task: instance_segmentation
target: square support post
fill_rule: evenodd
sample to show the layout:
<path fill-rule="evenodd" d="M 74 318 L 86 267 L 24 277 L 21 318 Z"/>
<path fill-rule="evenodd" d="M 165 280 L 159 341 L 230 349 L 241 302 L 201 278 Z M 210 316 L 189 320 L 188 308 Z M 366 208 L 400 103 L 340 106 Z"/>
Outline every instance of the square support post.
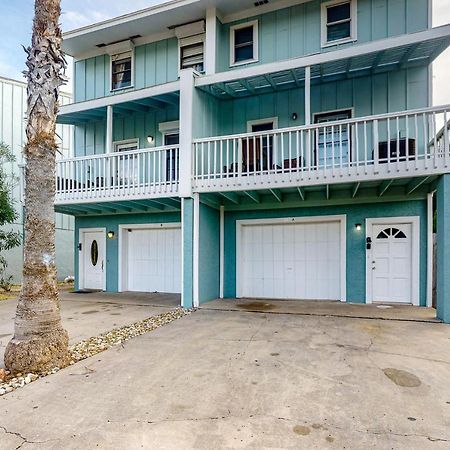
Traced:
<path fill-rule="evenodd" d="M 446 323 L 450 323 L 450 174 L 445 174 L 440 177 L 437 186 L 437 318 Z"/>
<path fill-rule="evenodd" d="M 108 104 L 107 109 L 107 113 L 106 134 L 106 143 L 105 147 L 106 149 L 106 153 L 112 153 L 113 151 L 113 106 Z"/>
<path fill-rule="evenodd" d="M 182 264 L 182 286 L 181 303 L 182 307 L 188 309 L 194 306 L 193 288 L 194 270 L 193 264 L 194 254 L 194 200 L 191 198 L 183 198 L 182 201 Z"/>

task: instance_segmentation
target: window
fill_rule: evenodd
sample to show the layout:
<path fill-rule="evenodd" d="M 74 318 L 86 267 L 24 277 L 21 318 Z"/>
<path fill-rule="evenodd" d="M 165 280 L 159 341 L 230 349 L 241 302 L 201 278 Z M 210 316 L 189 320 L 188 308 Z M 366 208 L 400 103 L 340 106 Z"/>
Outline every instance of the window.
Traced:
<path fill-rule="evenodd" d="M 115 90 L 127 88 L 132 86 L 133 60 L 133 56 L 132 52 L 123 53 L 111 56 L 111 90 Z"/>
<path fill-rule="evenodd" d="M 246 64 L 258 61 L 258 21 L 254 21 L 230 27 L 230 64 L 231 66 L 235 65 Z"/>
<path fill-rule="evenodd" d="M 192 68 L 199 72 L 204 72 L 204 46 L 205 35 L 203 32 L 202 34 L 194 36 L 187 37 L 179 40 L 180 50 L 180 69 Z"/>
<path fill-rule="evenodd" d="M 349 0 L 345 1 L 339 0 L 334 0 L 322 4 L 322 46 L 336 45 L 337 44 L 356 40 L 356 0 Z"/>

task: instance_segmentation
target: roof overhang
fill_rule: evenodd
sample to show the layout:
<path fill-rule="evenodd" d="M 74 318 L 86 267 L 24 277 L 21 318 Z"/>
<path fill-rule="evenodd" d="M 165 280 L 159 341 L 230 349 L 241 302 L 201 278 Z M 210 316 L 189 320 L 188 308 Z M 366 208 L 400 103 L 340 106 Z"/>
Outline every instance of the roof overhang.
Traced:
<path fill-rule="evenodd" d="M 450 44 L 450 24 L 424 31 L 350 46 L 339 50 L 329 51 L 273 63 L 251 66 L 241 69 L 198 77 L 195 82 L 196 86 L 219 98 L 224 99 L 252 95 L 304 85 L 306 67 L 311 67 L 311 79 L 313 83 L 329 81 L 400 69 L 404 68 L 431 64 Z"/>
<path fill-rule="evenodd" d="M 223 22 L 239 19 L 242 16 L 252 16 L 312 0 L 269 0 L 268 4 L 255 5 L 255 0 L 172 0 L 167 2 L 98 23 L 73 30 L 64 33 L 62 47 L 64 52 L 76 58 L 86 58 L 90 53 L 99 51 L 98 45 L 106 45 L 139 36 L 135 41 L 136 45 L 140 45 L 147 39 L 153 35 L 156 39 L 161 39 L 170 31 L 169 35 L 174 36 L 173 27 L 200 20 L 205 18 L 207 9 L 213 7 L 217 9 L 217 13 Z"/>

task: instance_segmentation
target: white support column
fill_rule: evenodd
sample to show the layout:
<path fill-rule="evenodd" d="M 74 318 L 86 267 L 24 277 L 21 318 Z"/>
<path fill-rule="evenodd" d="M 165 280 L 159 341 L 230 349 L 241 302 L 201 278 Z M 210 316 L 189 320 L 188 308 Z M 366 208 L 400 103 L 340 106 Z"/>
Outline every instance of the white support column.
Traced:
<path fill-rule="evenodd" d="M 106 137 L 106 153 L 112 153 L 113 151 L 113 106 L 108 104 L 107 109 L 107 116 Z"/>
<path fill-rule="evenodd" d="M 433 212 L 433 201 L 434 193 L 429 193 L 427 197 L 427 290 L 426 301 L 427 307 L 432 307 L 433 289 L 433 258 L 433 245 L 434 247 L 433 232 L 434 217 Z"/>
<path fill-rule="evenodd" d="M 305 125 L 311 125 L 311 67 L 308 65 L 305 69 Z M 308 130 L 306 136 L 306 148 L 305 163 L 307 168 L 311 166 L 311 162 L 314 160 L 311 154 L 311 147 L 312 139 L 310 130 Z"/>
<path fill-rule="evenodd" d="M 200 230 L 200 208 L 199 193 L 194 193 L 194 204 L 193 231 L 193 305 L 196 309 L 199 305 L 199 254 L 200 246 L 199 248 Z"/>
<path fill-rule="evenodd" d="M 195 86 L 194 85 L 194 72 L 192 68 L 180 70 L 180 157 L 179 168 L 180 172 L 179 179 L 179 189 L 180 197 L 192 197 L 192 181 L 193 127 L 193 122 L 194 112 L 193 107 Z"/>
<path fill-rule="evenodd" d="M 305 125 L 310 125 L 311 123 L 311 68 L 312 67 L 309 66 L 305 67 Z"/>
<path fill-rule="evenodd" d="M 207 9 L 206 14 L 206 28 L 205 51 L 205 71 L 207 75 L 211 75 L 216 73 L 216 39 L 217 19 L 217 15 L 216 8 L 212 7 Z"/>
<path fill-rule="evenodd" d="M 220 207 L 220 264 L 220 275 L 219 273 L 220 279 L 220 287 L 219 296 L 222 300 L 224 297 L 224 207 L 222 204 Z"/>

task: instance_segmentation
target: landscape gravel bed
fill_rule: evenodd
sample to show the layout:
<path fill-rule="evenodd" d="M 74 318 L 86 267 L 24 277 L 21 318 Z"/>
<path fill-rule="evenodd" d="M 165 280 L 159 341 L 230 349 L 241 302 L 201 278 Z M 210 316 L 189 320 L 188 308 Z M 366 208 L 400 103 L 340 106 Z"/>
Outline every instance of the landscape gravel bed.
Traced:
<path fill-rule="evenodd" d="M 114 346 L 119 345 L 128 340 L 152 331 L 181 318 L 191 313 L 192 311 L 179 308 L 121 327 L 81 341 L 69 347 L 71 355 L 71 365 L 104 351 Z M 38 379 L 58 372 L 60 368 L 56 367 L 50 371 L 42 373 L 17 374 L 13 377 L 6 371 L 6 379 L 0 383 L 0 397 L 17 389 L 25 386 Z"/>

